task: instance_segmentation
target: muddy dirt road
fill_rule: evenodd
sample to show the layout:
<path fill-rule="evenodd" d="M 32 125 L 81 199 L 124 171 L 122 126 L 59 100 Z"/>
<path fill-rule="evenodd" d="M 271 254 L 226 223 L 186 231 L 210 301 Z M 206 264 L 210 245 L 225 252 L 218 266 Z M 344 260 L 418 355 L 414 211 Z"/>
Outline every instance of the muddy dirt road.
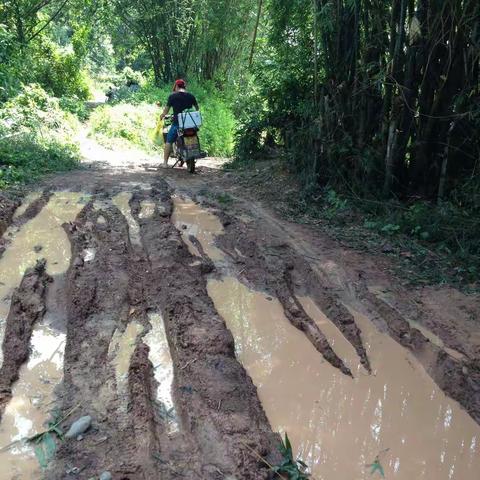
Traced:
<path fill-rule="evenodd" d="M 235 183 L 235 177 L 214 167 L 220 163 L 209 159 L 193 177 L 184 170 L 155 171 L 150 160 L 126 153 L 119 162 L 89 143 L 86 156 L 98 162 L 81 171 L 50 177 L 21 199 L 1 198 L 0 337 L 3 346 L 0 358 L 0 480 L 25 479 L 258 479 L 277 478 L 264 463 L 279 464 L 279 434 L 289 433 L 296 455 L 308 464 L 315 480 L 353 480 L 381 478 L 381 468 L 388 479 L 461 480 L 476 478 L 480 469 L 480 300 L 449 289 L 406 290 L 388 272 L 387 260 L 349 251 L 311 229 L 282 220 Z M 85 415 L 90 417 L 87 430 L 62 441 L 57 436 Z M 48 421 L 59 427 L 36 444 L 24 440 L 46 430 Z"/>

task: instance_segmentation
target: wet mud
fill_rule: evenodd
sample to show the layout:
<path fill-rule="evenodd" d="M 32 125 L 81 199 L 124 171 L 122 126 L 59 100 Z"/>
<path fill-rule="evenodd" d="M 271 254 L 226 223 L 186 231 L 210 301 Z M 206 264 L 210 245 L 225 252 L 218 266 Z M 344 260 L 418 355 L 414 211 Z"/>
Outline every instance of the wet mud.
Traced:
<path fill-rule="evenodd" d="M 0 369 L 0 418 L 6 404 L 11 398 L 13 383 L 18 379 L 20 367 L 28 359 L 31 334 L 35 323 L 42 319 L 45 312 L 45 296 L 48 283 L 52 278 L 46 273 L 45 262 L 39 262 L 35 267 L 27 270 L 18 289 L 14 291 L 9 312 L 5 322 L 2 350 L 4 360 Z"/>
<path fill-rule="evenodd" d="M 318 323 L 355 373 L 355 378 L 350 378 L 325 361 L 319 361 L 320 355 L 306 337 L 289 323 L 278 299 L 270 299 L 263 293 L 253 291 L 230 276 L 220 281 L 211 279 L 208 288 L 216 306 L 234 335 L 237 353 L 258 388 L 260 398 L 273 428 L 283 433 L 287 432 L 299 456 L 310 465 L 316 478 L 370 478 L 370 473 L 365 466 L 381 455 L 381 461 L 386 477 L 407 480 L 414 478 L 462 479 L 472 477 L 480 467 L 477 440 L 480 428 L 456 402 L 448 398 L 430 378 L 415 358 L 388 336 L 379 332 L 368 318 L 353 310 L 351 312 L 361 329 L 375 373 L 369 375 L 362 366 L 353 348 L 338 344 L 343 335 L 309 297 L 301 298 L 306 310 Z"/>
<path fill-rule="evenodd" d="M 347 375 L 353 374 L 334 351 L 325 336 L 314 322 L 306 313 L 296 295 L 303 294 L 311 295 L 354 347 L 366 369 L 370 370 L 369 361 L 358 329 L 351 314 L 341 303 L 329 287 L 322 284 L 322 280 L 314 273 L 308 263 L 293 251 L 291 247 L 280 239 L 274 238 L 264 241 L 258 237 L 257 225 L 235 221 L 231 216 L 220 213 L 225 226 L 225 233 L 218 238 L 218 242 L 237 266 L 241 275 L 258 288 L 266 290 L 279 299 L 283 306 L 285 314 L 295 327 L 303 331 L 327 361 Z"/>
<path fill-rule="evenodd" d="M 55 409 L 60 416 L 75 412 L 59 425 L 65 432 L 72 422 L 85 415 L 92 416 L 92 425 L 81 437 L 57 442 L 55 455 L 44 472 L 39 471 L 31 450 L 8 454 L 8 468 L 20 479 L 97 479 L 101 472 L 110 471 L 115 479 L 264 480 L 276 477 L 252 450 L 271 464 L 279 463 L 279 434 L 288 432 L 296 452 L 311 466 L 316 478 L 371 478 L 368 466 L 378 456 L 389 478 L 464 480 L 478 471 L 478 412 L 477 350 L 452 340 L 447 328 L 432 329 L 431 317 L 406 316 L 404 309 L 371 292 L 363 282 L 338 276 L 328 259 L 314 260 L 300 251 L 256 211 L 233 211 L 217 204 L 215 210 L 191 200 L 193 185 L 202 186 L 202 172 L 185 188 L 186 177 L 169 179 L 170 184 L 150 174 L 100 173 L 94 171 L 61 177 L 62 187 L 80 193 L 63 195 L 53 182 L 5 210 L 4 250 L 0 262 L 2 272 L 13 272 L 1 286 L 4 324 L 3 363 L 0 373 L 2 419 L 0 433 L 2 442 L 39 431 Z M 48 358 L 35 347 L 40 339 L 48 348 Z M 19 251 L 27 253 L 19 264 L 12 260 Z M 28 426 L 21 434 L 14 417 Z M 40 385 L 31 375 L 49 380 Z M 27 399 L 25 408 L 16 399 Z"/>

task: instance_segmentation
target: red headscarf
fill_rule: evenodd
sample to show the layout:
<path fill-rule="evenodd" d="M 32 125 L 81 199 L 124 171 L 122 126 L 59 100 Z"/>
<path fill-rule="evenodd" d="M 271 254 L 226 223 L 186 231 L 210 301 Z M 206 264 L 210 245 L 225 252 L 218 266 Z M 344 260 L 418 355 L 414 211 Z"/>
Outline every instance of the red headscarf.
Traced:
<path fill-rule="evenodd" d="M 185 89 L 186 87 L 186 82 L 182 79 L 177 79 L 174 84 L 173 91 L 177 87 L 181 89 Z"/>

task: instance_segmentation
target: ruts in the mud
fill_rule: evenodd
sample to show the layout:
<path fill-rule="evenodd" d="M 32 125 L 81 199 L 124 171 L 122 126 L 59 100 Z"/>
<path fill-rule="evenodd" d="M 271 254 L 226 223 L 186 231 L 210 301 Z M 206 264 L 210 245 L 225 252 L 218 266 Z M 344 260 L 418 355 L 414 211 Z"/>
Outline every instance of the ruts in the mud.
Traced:
<path fill-rule="evenodd" d="M 278 460 L 278 436 L 272 432 L 257 396 L 255 387 L 235 356 L 232 336 L 215 310 L 206 290 L 205 263 L 196 264 L 170 219 L 172 211 L 171 193 L 166 183 L 160 181 L 150 189 L 135 189 L 128 204 L 140 236 L 140 242 L 131 242 L 127 221 L 112 201 L 119 192 L 117 188 L 97 192 L 72 224 L 67 227 L 72 247 L 72 263 L 66 277 L 67 305 L 67 342 L 65 352 L 64 380 L 60 392 L 62 411 L 68 411 L 80 403 L 82 413 L 93 416 L 92 430 L 80 442 L 70 441 L 62 444 L 50 469 L 51 479 L 57 478 L 73 467 L 79 467 L 85 478 L 107 469 L 120 478 L 133 480 L 151 478 L 222 479 L 229 475 L 244 479 L 267 479 L 270 475 L 267 468 L 252 455 L 245 443 L 273 463 Z M 168 421 L 155 399 L 154 367 L 149 360 L 149 348 L 143 338 L 151 328 L 149 314 L 156 311 L 163 317 L 174 368 L 173 396 L 180 426 L 176 433 L 169 432 Z M 119 355 L 127 355 L 128 370 L 123 378 L 115 367 Z M 140 215 L 145 199 L 157 207 L 147 215 Z M 95 252 L 86 259 L 85 251 Z M 126 331 L 135 333 L 125 339 Z"/>

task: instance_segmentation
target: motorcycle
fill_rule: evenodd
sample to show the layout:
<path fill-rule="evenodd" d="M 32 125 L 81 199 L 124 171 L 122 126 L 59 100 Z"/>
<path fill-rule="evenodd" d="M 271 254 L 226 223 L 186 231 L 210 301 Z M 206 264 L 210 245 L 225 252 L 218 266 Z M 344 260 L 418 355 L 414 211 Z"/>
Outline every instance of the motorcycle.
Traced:
<path fill-rule="evenodd" d="M 172 168 L 176 167 L 178 163 L 182 166 L 186 164 L 188 171 L 193 174 L 195 171 L 195 163 L 198 159 L 207 157 L 206 152 L 202 151 L 198 134 L 199 129 L 201 125 L 201 117 L 199 112 L 185 112 L 178 115 L 178 120 L 179 124 L 177 141 L 173 144 L 172 157 L 177 159 Z M 174 118 L 174 115 L 167 115 L 164 120 L 163 135 L 164 141 L 166 142 L 167 135 Z"/>

